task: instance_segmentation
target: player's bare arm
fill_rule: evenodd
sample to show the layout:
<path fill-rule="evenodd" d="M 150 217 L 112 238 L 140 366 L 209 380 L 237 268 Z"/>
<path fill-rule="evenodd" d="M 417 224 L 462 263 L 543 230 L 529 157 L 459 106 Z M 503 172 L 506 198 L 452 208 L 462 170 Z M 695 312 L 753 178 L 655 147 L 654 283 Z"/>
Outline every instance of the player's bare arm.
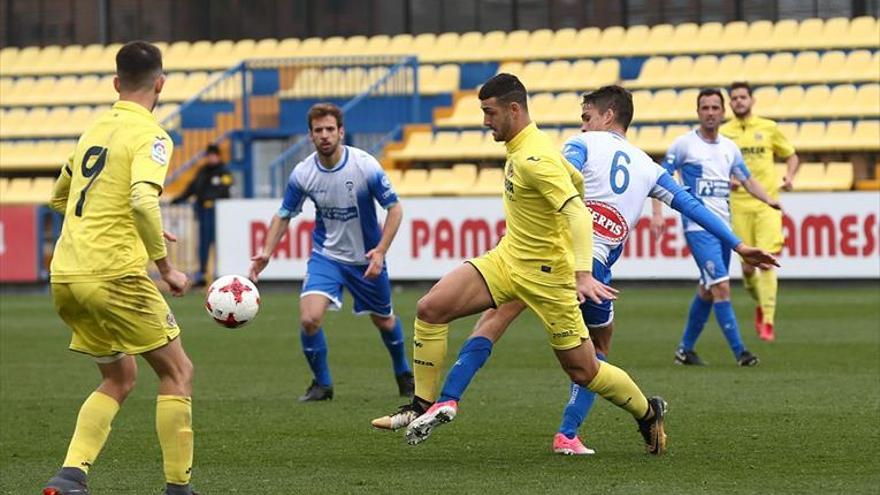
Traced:
<path fill-rule="evenodd" d="M 651 233 L 657 241 L 662 236 L 666 229 L 665 220 L 662 213 L 663 211 L 663 207 L 662 202 L 653 198 L 652 203 Z"/>
<path fill-rule="evenodd" d="M 786 173 L 783 179 L 782 188 L 786 191 L 792 191 L 794 183 L 794 178 L 800 166 L 799 158 L 796 153 L 786 158 Z"/>
<path fill-rule="evenodd" d="M 769 197 L 766 191 L 757 180 L 751 177 L 741 182 L 742 186 L 754 197 L 758 199 L 775 209 L 781 210 L 781 204 L 776 200 Z"/>
<path fill-rule="evenodd" d="M 734 249 L 742 258 L 748 264 L 764 270 L 769 269 L 773 266 L 779 267 L 780 265 L 778 259 L 770 253 L 761 249 L 744 244 L 746 243 L 741 243 L 734 248 Z"/>
<path fill-rule="evenodd" d="M 251 258 L 252 263 L 249 273 L 249 278 L 254 282 L 258 281 L 259 274 L 263 271 L 268 264 L 272 254 L 283 236 L 287 231 L 290 220 L 289 218 L 284 218 L 274 215 L 270 224 L 269 231 L 263 250 L 258 254 Z"/>
<path fill-rule="evenodd" d="M 384 265 L 385 255 L 398 231 L 402 221 L 403 211 L 401 204 L 399 202 L 388 208 L 388 213 L 383 228 L 382 237 L 376 247 L 367 252 L 366 256 L 370 261 L 368 266 L 364 273 L 364 277 L 368 279 L 373 279 L 380 275 Z"/>

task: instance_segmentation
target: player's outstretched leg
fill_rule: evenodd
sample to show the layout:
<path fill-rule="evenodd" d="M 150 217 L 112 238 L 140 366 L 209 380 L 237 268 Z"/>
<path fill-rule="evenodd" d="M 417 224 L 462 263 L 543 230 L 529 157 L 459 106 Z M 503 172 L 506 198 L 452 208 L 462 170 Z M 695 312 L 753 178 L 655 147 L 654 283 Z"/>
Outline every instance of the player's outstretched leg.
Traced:
<path fill-rule="evenodd" d="M 569 400 L 564 408 L 563 415 L 558 431 L 554 436 L 552 447 L 555 453 L 566 455 L 585 455 L 594 454 L 596 451 L 584 445 L 578 435 L 578 431 L 588 415 L 595 401 L 596 394 L 588 388 L 571 382 Z M 606 361 L 604 354 L 597 352 L 597 360 Z"/>
<path fill-rule="evenodd" d="M 413 352 L 415 391 L 412 403 L 400 407 L 396 412 L 374 419 L 371 423 L 374 428 L 395 430 L 406 426 L 430 407 L 436 400 L 443 363 L 446 355 L 449 323 L 457 318 L 477 313 L 494 305 L 492 297 L 480 272 L 471 263 L 465 263 L 446 275 L 432 287 L 428 293 L 419 300 L 417 307 L 417 315 L 414 326 L 414 348 Z"/>
<path fill-rule="evenodd" d="M 392 361 L 392 365 L 400 396 L 412 398 L 414 394 L 414 377 L 406 355 L 405 348 L 404 338 L 400 319 L 396 316 L 390 316 L 384 317 L 373 314 L 371 316 L 372 320 L 378 329 L 383 342 L 387 349 Z"/>
<path fill-rule="evenodd" d="M 738 365 L 747 367 L 757 365 L 759 362 L 758 357 L 746 350 L 740 334 L 737 320 L 730 299 L 730 289 L 728 281 L 723 281 L 714 285 L 710 288 L 714 302 L 713 307 L 717 321 L 733 353 Z"/>
<path fill-rule="evenodd" d="M 626 372 L 609 363 L 599 361 L 596 357 L 592 342 L 587 340 L 577 347 L 564 350 L 556 349 L 555 353 L 563 368 L 574 382 L 583 385 L 607 400 L 630 413 L 637 420 L 638 428 L 644 439 L 646 452 L 653 454 L 662 454 L 666 447 L 665 419 L 666 403 L 659 396 L 648 400 Z"/>
<path fill-rule="evenodd" d="M 332 380 L 328 362 L 328 348 L 322 325 L 322 321 L 330 301 L 324 294 L 307 294 L 300 299 L 300 337 L 303 354 L 313 374 L 313 379 L 306 391 L 298 400 L 304 402 L 332 400 L 333 396 Z"/>

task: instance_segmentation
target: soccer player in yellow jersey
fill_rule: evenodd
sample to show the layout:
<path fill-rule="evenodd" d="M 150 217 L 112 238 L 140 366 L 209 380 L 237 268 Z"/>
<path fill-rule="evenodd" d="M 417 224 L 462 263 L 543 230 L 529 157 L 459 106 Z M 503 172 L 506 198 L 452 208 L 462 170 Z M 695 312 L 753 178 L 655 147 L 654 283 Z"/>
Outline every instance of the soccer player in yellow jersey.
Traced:
<path fill-rule="evenodd" d="M 658 455 L 665 450 L 664 418 L 666 403 L 659 397 L 647 399 L 626 372 L 608 363 L 598 360 L 579 309 L 579 303 L 588 297 L 598 302 L 614 298 L 614 291 L 592 278 L 592 220 L 583 200 L 583 177 L 563 156 L 552 140 L 532 123 L 528 113 L 526 89 L 514 75 L 501 73 L 488 80 L 479 92 L 485 125 L 491 129 L 495 140 L 505 142 L 507 149 L 503 200 L 507 223 L 507 233 L 495 248 L 448 273 L 418 302 L 414 341 L 415 399 L 396 412 L 373 421 L 373 427 L 396 430 L 412 423 L 406 434 L 409 443 L 416 444 L 424 440 L 435 426 L 453 420 L 458 404 L 453 400 L 436 403 L 442 364 L 445 360 L 449 322 L 518 299 L 535 313 L 543 324 L 556 357 L 573 382 L 583 385 L 632 414 L 637 421 L 648 452 Z"/>
<path fill-rule="evenodd" d="M 123 46 L 116 55 L 117 73 L 113 83 L 120 99 L 84 132 L 56 182 L 50 206 L 66 215 L 51 265 L 51 289 L 56 310 L 72 331 L 70 349 L 93 357 L 103 379 L 97 388 L 82 404 L 62 469 L 47 483 L 42 495 L 88 494 L 86 476 L 109 435 L 115 415 L 134 386 L 137 373 L 136 355 L 144 356 L 160 380 L 156 408 L 156 427 L 163 458 L 167 495 L 193 495 L 189 480 L 193 454 L 191 395 L 193 367 L 180 342 L 179 329 L 170 308 L 146 273 L 147 262 L 153 260 L 174 295 L 181 295 L 186 287 L 187 277 L 173 267 L 167 257 L 159 200 L 174 145 L 152 114 L 165 80 L 159 48 L 145 42 L 132 42 Z"/>
<path fill-rule="evenodd" d="M 720 133 L 730 139 L 740 148 L 746 164 L 752 175 L 764 188 L 772 199 L 778 200 L 780 187 L 787 191 L 792 190 L 793 180 L 799 166 L 799 160 L 794 148 L 782 133 L 774 121 L 752 115 L 754 100 L 750 85 L 745 82 L 734 82 L 729 89 L 731 108 L 735 117 L 721 126 Z M 771 208 L 741 188 L 734 188 L 730 195 L 731 219 L 734 232 L 746 243 L 776 254 L 781 251 L 784 241 L 782 229 L 782 211 Z M 758 270 L 746 263 L 742 263 L 744 286 L 757 304 L 755 323 L 757 334 L 762 340 L 771 341 L 775 339 L 774 326 L 778 283 L 776 271 L 772 268 L 764 270 Z M 786 161 L 786 175 L 780 180 L 774 168 L 774 155 Z"/>

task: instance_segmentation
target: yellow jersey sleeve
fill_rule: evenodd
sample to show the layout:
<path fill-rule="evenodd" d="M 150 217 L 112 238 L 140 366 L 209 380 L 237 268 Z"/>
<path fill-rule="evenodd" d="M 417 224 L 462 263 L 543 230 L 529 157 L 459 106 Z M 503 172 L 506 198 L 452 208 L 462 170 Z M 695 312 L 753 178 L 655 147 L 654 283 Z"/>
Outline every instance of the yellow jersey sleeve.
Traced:
<path fill-rule="evenodd" d="M 780 131 L 778 126 L 774 126 L 771 139 L 772 145 L 775 155 L 781 158 L 786 159 L 795 154 L 795 149 L 781 131 Z"/>
<path fill-rule="evenodd" d="M 74 153 L 71 153 L 61 170 L 53 188 L 52 198 L 50 199 L 49 206 L 54 210 L 64 214 L 66 210 L 71 182 Z"/>
<path fill-rule="evenodd" d="M 154 184 L 162 190 L 173 150 L 173 144 L 169 136 L 163 130 L 151 133 L 145 133 L 135 142 L 132 150 L 131 177 L 131 185 L 142 182 Z"/>
<path fill-rule="evenodd" d="M 582 173 L 567 160 L 568 159 L 563 159 L 562 161 L 577 192 L 583 199 L 585 195 L 584 184 L 584 179 Z"/>
<path fill-rule="evenodd" d="M 531 156 L 522 161 L 523 178 L 526 183 L 540 193 L 550 204 L 555 211 L 560 211 L 567 201 L 574 197 L 581 196 L 575 184 L 579 181 L 575 178 L 580 177 L 581 191 L 583 187 L 581 174 L 572 166 L 562 159 L 554 161 L 542 156 Z"/>

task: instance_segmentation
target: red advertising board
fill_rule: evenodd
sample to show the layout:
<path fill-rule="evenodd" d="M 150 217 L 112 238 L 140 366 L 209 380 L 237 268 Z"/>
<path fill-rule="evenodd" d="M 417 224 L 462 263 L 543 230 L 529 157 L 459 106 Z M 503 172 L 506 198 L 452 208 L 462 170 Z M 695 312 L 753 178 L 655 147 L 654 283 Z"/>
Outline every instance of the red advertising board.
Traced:
<path fill-rule="evenodd" d="M 37 222 L 36 207 L 30 206 L 11 206 L 7 207 L 0 207 L 0 282 L 32 282 L 38 279 L 37 261 Z"/>

